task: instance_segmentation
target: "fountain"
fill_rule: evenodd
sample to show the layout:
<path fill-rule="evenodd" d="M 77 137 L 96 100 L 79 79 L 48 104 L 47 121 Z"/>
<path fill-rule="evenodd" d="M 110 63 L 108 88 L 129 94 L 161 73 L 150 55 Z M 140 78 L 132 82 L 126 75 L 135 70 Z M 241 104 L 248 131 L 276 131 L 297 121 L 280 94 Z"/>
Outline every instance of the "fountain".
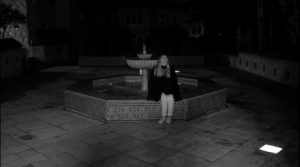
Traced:
<path fill-rule="evenodd" d="M 122 75 L 103 78 L 98 78 L 88 81 L 80 81 L 65 90 L 65 109 L 76 113 L 107 122 L 114 121 L 135 121 L 159 119 L 161 112 L 161 106 L 160 102 L 146 101 L 148 85 L 148 70 L 152 68 L 157 64 L 157 60 L 151 58 L 152 54 L 147 53 L 145 44 L 143 46 L 143 50 L 141 54 L 137 54 L 137 58 L 130 58 L 126 59 L 128 66 L 136 69 L 140 69 L 141 73 L 140 75 Z M 226 106 L 225 93 L 226 95 L 226 89 L 207 78 L 198 78 L 186 77 L 182 74 L 178 75 L 179 90 L 183 100 L 175 102 L 174 114 L 173 116 L 174 120 L 188 120 L 207 114 L 218 111 Z"/>
<path fill-rule="evenodd" d="M 148 70 L 153 68 L 157 63 L 157 60 L 151 59 L 152 54 L 148 54 L 146 50 L 146 46 L 147 45 L 143 44 L 143 50 L 142 54 L 137 54 L 137 55 L 139 59 L 126 59 L 126 61 L 129 67 L 137 69 L 140 69 L 141 73 L 142 79 L 141 91 L 146 92 L 148 89 Z"/>

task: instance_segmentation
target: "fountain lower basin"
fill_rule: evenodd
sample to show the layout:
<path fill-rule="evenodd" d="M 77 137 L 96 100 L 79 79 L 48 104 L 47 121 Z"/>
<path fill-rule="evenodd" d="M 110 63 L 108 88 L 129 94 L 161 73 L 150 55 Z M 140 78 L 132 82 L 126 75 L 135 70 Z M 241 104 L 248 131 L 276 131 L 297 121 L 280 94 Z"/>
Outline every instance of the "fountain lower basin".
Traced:
<path fill-rule="evenodd" d="M 160 102 L 157 102 L 146 100 L 147 93 L 138 89 L 142 79 L 140 76 L 131 76 L 125 75 L 123 76 L 119 76 L 97 79 L 90 81 L 85 81 L 74 84 L 65 90 L 65 109 L 71 111 L 90 117 L 104 121 L 110 122 L 111 121 L 133 121 L 152 120 L 160 118 L 161 110 L 161 106 Z M 180 85 L 180 92 L 183 98 L 184 99 L 175 103 L 175 107 L 173 119 L 178 120 L 187 120 L 217 111 L 225 107 L 226 105 L 225 94 L 226 90 L 213 82 L 201 81 L 195 78 L 178 77 L 178 81 Z"/>

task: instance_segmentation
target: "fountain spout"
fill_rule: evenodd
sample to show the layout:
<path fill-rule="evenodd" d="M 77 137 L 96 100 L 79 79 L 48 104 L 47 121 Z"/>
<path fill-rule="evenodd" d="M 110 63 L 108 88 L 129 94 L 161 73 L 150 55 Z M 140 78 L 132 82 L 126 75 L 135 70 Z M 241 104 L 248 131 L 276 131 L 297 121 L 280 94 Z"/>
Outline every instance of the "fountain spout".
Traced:
<path fill-rule="evenodd" d="M 141 59 L 150 59 L 152 55 L 152 54 L 147 53 L 146 46 L 144 43 L 142 46 L 143 51 L 142 49 L 142 53 L 138 53 L 137 56 Z"/>
<path fill-rule="evenodd" d="M 146 47 L 145 43 L 144 45 L 143 43 L 143 52 L 141 53 L 146 54 L 147 54 Z"/>

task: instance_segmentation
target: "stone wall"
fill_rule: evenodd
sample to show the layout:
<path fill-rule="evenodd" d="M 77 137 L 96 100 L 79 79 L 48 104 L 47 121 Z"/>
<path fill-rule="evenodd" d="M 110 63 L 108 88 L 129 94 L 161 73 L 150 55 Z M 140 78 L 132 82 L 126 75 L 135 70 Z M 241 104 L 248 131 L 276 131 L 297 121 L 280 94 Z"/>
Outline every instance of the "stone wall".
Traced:
<path fill-rule="evenodd" d="M 247 53 L 239 53 L 239 55 L 237 56 L 229 56 L 230 66 L 238 69 L 253 73 L 254 74 L 259 75 L 272 80 L 278 82 L 294 87 L 298 88 L 299 86 L 299 66 L 297 62 L 294 62 L 282 60 L 274 58 L 269 58 L 258 55 Z"/>
<path fill-rule="evenodd" d="M 107 66 L 127 66 L 125 57 L 92 57 L 82 56 L 80 57 L 79 58 L 79 66 L 84 67 L 88 67 Z M 204 56 L 169 56 L 170 61 L 172 65 L 181 66 L 199 66 L 204 65 Z"/>
<path fill-rule="evenodd" d="M 26 68 L 26 50 L 24 49 L 21 49 L 17 50 L 1 51 L 1 79 L 10 77 L 18 75 L 23 74 Z"/>

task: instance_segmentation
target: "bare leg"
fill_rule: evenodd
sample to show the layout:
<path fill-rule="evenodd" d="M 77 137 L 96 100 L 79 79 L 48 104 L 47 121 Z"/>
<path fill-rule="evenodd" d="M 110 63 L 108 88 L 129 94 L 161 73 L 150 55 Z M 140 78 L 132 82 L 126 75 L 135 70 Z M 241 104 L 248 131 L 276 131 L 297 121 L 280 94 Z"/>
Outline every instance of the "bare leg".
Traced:
<path fill-rule="evenodd" d="M 162 117 L 159 121 L 158 123 L 161 124 L 164 122 L 167 114 L 167 97 L 163 92 L 161 96 L 162 111 Z"/>
<path fill-rule="evenodd" d="M 174 99 L 173 95 L 168 95 L 167 97 L 168 111 L 167 117 L 168 116 L 166 123 L 167 122 L 169 125 L 171 123 L 172 117 L 174 110 Z"/>

